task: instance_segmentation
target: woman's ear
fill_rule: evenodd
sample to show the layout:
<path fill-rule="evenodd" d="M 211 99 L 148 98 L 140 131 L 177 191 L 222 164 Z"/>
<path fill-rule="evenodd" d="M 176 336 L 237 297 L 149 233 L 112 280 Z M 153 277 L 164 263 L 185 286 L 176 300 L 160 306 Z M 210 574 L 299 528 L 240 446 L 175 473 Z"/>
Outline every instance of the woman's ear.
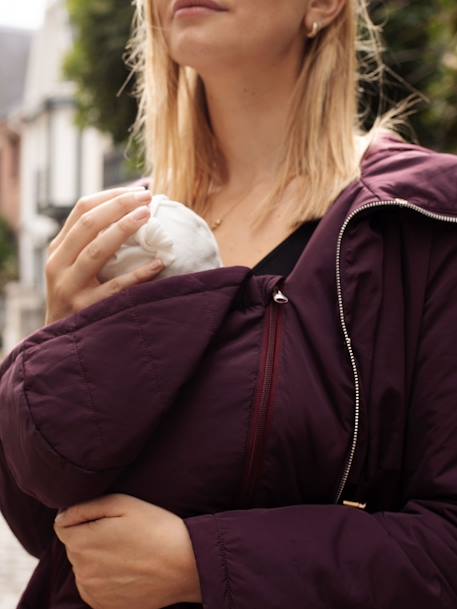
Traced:
<path fill-rule="evenodd" d="M 320 31 L 332 23 L 344 8 L 348 0 L 310 0 L 304 20 L 305 27 L 309 37 L 313 37 Z"/>

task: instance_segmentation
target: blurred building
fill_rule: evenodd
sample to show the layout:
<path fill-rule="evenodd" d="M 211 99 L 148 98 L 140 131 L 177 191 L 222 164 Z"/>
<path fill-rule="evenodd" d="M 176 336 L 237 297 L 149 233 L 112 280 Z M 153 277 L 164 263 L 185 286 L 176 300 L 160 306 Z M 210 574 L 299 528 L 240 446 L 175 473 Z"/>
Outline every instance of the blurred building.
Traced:
<path fill-rule="evenodd" d="M 2 352 L 6 353 L 24 337 L 43 325 L 45 306 L 45 285 L 44 268 L 47 256 L 47 244 L 57 232 L 75 203 L 82 194 L 101 190 L 106 182 L 104 178 L 105 156 L 112 157 L 110 140 L 93 129 L 80 130 L 75 125 L 74 84 L 65 80 L 62 73 L 62 62 L 72 43 L 72 33 L 64 0 L 49 0 L 43 26 L 31 36 L 21 35 L 22 86 L 6 86 L 14 102 L 6 106 L 3 130 L 9 143 L 6 154 L 0 147 L 0 153 L 6 157 L 0 179 L 0 213 L 9 219 L 17 232 L 19 259 L 19 281 L 11 282 L 5 287 L 5 304 Z M 0 63 L 12 64 L 12 55 L 4 52 L 0 54 Z M 8 179 L 3 179 L 3 171 L 9 175 Z M 0 34 L 4 45 L 7 40 Z"/>
<path fill-rule="evenodd" d="M 0 81 L 3 85 L 0 89 L 0 216 L 14 233 L 19 234 L 20 228 L 20 166 L 21 144 L 21 124 L 18 114 L 24 93 L 26 73 L 32 36 L 29 32 L 5 27 L 0 27 Z M 0 297 L 0 329 L 5 326 L 5 297 Z"/>
<path fill-rule="evenodd" d="M 31 34 L 26 31 L 3 27 L 0 27 L 0 82 L 3 83 L 0 89 L 0 214 L 15 231 L 19 228 L 19 174 L 21 137 L 20 124 L 14 117 L 23 99 L 26 72 L 31 40 Z"/>

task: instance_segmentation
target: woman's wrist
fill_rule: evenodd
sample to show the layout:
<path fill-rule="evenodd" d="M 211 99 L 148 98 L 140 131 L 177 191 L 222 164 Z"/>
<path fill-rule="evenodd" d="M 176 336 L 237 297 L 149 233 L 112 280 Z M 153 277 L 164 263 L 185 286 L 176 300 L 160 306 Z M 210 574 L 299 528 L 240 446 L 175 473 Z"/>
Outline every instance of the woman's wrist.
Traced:
<path fill-rule="evenodd" d="M 184 544 L 183 542 L 182 566 L 180 570 L 180 581 L 182 585 L 181 588 L 180 597 L 176 602 L 185 602 L 202 603 L 201 589 L 196 559 L 188 529 L 182 519 L 183 536 Z"/>

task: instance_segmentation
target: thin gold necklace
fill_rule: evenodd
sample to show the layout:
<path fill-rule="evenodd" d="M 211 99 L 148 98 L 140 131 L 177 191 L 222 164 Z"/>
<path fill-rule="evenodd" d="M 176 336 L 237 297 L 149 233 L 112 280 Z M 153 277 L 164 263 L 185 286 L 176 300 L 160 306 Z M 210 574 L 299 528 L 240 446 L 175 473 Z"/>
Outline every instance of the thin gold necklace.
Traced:
<path fill-rule="evenodd" d="M 244 199 L 243 197 L 228 210 L 225 214 L 221 216 L 216 218 L 214 221 L 209 223 L 210 225 L 211 230 L 215 231 L 223 222 L 230 213 L 239 206 Z"/>

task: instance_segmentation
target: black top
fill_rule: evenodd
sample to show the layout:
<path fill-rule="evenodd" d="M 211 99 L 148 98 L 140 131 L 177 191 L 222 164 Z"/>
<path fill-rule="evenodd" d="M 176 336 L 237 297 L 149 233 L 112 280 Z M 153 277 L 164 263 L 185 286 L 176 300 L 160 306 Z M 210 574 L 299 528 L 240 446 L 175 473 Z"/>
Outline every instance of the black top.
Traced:
<path fill-rule="evenodd" d="M 318 219 L 305 222 L 301 225 L 291 234 L 260 261 L 252 268 L 252 273 L 256 275 L 263 275 L 267 274 L 287 276 L 293 269 L 320 220 Z"/>

